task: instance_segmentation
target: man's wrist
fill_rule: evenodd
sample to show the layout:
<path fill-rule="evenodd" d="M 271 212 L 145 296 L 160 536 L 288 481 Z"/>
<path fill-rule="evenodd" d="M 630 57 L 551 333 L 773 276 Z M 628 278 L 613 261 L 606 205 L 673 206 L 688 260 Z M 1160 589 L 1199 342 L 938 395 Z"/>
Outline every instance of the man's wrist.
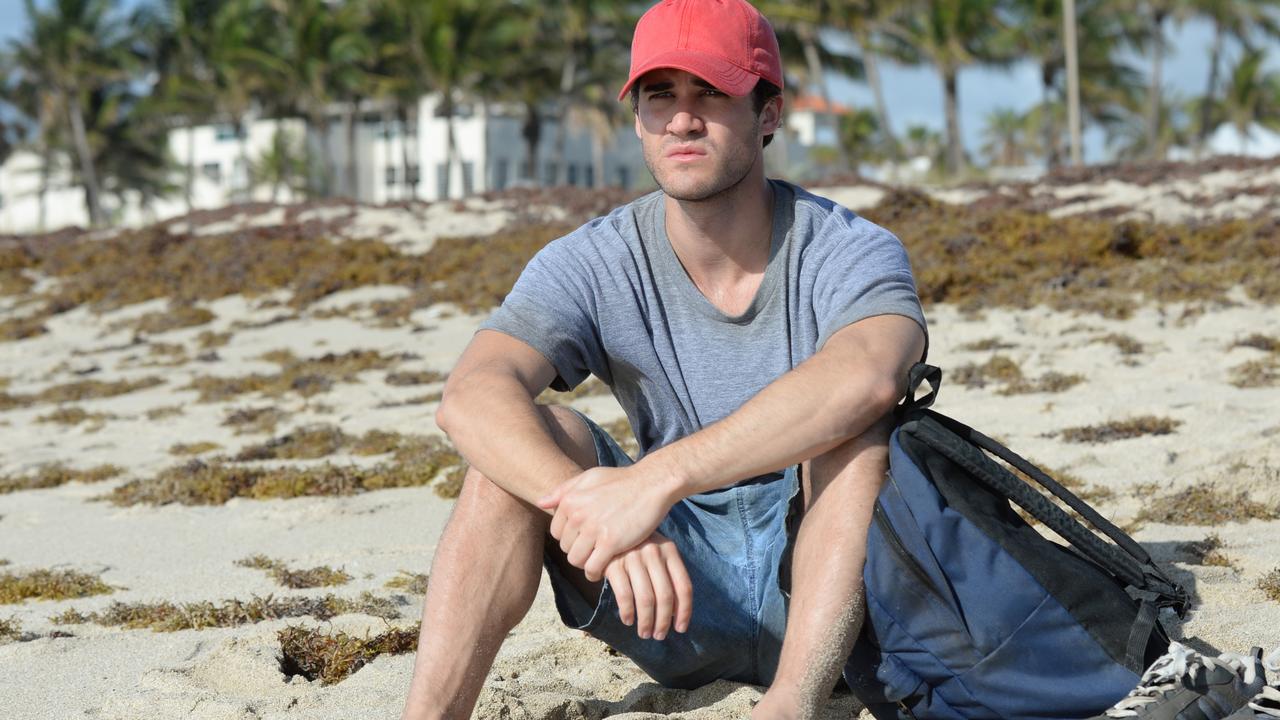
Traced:
<path fill-rule="evenodd" d="M 638 465 L 646 465 L 653 475 L 657 477 L 660 491 L 664 500 L 668 506 L 672 506 L 694 492 L 690 490 L 691 481 L 687 474 L 687 468 L 678 462 L 677 453 L 671 452 L 671 446 L 660 449 L 642 458 Z"/>

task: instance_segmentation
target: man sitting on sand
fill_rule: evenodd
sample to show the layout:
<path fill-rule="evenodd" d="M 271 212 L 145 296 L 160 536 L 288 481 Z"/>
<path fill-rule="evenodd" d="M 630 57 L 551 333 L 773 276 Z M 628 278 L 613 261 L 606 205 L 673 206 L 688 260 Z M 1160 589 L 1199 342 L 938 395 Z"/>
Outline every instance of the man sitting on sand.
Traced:
<path fill-rule="evenodd" d="M 752 718 L 810 717 L 830 694 L 862 624 L 861 574 L 873 505 L 887 468 L 888 415 L 904 391 L 907 369 L 925 354 L 924 322 L 905 251 L 895 236 L 832 202 L 764 175 L 763 151 L 781 122 L 783 76 L 776 37 L 767 21 L 744 0 L 667 0 L 647 11 L 634 32 L 630 76 L 618 99 L 630 96 L 646 163 L 660 189 L 551 242 L 533 258 L 502 305 L 475 335 L 450 375 L 436 420 L 471 466 L 435 556 L 405 718 L 468 718 L 502 641 L 531 607 L 545 566 L 562 620 L 613 646 L 663 685 L 690 688 L 721 678 L 768 686 Z M 593 421 L 571 409 L 533 403 L 543 388 L 572 389 L 590 373 L 607 383 L 625 410 L 642 449 L 634 463 Z"/>

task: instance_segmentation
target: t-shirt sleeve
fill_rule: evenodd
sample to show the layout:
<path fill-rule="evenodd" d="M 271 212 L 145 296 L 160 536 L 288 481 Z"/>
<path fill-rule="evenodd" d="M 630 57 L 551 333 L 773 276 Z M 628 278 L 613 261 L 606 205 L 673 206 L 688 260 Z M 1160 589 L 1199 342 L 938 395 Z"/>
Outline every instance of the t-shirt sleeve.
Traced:
<path fill-rule="evenodd" d="M 927 335 L 927 327 L 906 251 L 900 240 L 889 231 L 840 207 L 822 228 L 821 235 L 810 249 L 819 251 L 814 265 L 813 304 L 819 334 L 816 349 L 821 349 L 827 340 L 840 329 L 865 318 L 890 314 L 901 315 L 916 321 Z"/>
<path fill-rule="evenodd" d="M 604 364 L 597 326 L 592 277 L 586 263 L 574 254 L 568 243 L 570 236 L 551 242 L 536 254 L 523 271 L 499 308 L 481 325 L 480 329 L 496 330 L 525 342 L 546 357 L 556 370 L 557 376 L 550 385 L 554 390 L 567 391 L 578 385 L 592 372 L 599 372 Z"/>

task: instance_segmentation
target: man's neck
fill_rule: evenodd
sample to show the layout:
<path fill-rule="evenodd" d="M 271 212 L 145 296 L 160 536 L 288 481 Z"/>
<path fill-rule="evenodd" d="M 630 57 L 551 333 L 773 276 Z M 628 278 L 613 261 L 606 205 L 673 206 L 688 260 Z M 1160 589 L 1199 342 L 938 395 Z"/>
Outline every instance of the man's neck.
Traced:
<path fill-rule="evenodd" d="M 749 178 L 731 191 L 709 201 L 687 202 L 665 197 L 665 229 L 674 251 L 687 272 L 701 289 L 705 286 L 730 287 L 751 277 L 762 275 L 767 265 L 772 237 L 773 189 L 761 173 L 757 179 Z"/>

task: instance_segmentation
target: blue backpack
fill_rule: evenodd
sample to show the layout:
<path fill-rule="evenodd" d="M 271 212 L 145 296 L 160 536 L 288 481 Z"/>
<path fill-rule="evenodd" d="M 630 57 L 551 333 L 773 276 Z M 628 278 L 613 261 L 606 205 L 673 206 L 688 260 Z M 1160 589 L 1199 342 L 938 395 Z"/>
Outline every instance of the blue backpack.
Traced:
<path fill-rule="evenodd" d="M 1139 544 L 1031 463 L 973 429 L 928 409 L 939 393 L 940 369 L 921 364 L 911 370 L 909 391 L 890 441 L 890 474 L 876 504 L 864 572 L 868 619 L 843 677 L 878 720 L 1064 719 L 1097 716 L 1135 687 L 1145 667 L 1167 649 L 1169 641 L 1156 616 L 1163 606 L 1185 615 L 1189 596 L 1155 565 Z M 998 458 L 1041 485 L 1111 541 L 1105 541 L 990 456 Z M 1010 501 L 1066 541 L 1066 546 L 1047 539 L 1020 517 Z M 919 400 L 914 396 L 925 379 L 932 390 Z"/>

